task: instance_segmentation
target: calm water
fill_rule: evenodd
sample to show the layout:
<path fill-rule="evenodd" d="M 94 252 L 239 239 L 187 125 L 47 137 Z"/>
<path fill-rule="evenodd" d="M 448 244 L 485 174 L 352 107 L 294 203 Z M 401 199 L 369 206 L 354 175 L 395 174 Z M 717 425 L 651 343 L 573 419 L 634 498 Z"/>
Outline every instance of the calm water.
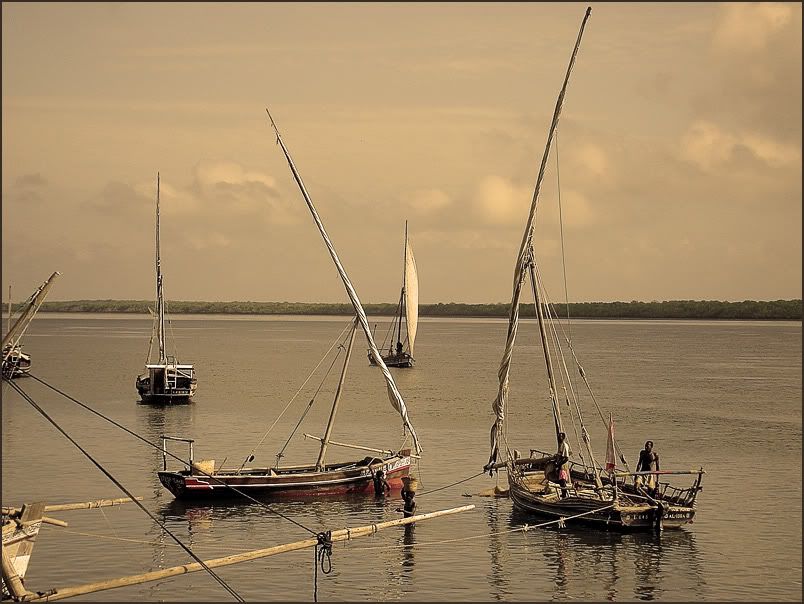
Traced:
<path fill-rule="evenodd" d="M 634 464 L 644 440 L 653 439 L 665 469 L 707 468 L 694 525 L 658 536 L 591 533 L 579 529 L 512 531 L 529 520 L 514 516 L 509 500 L 467 496 L 495 485 L 487 475 L 431 494 L 425 493 L 478 473 L 486 461 L 497 370 L 506 332 L 505 320 L 424 320 L 420 325 L 415 370 L 393 370 L 425 450 L 420 466 L 420 513 L 473 503 L 474 511 L 418 524 L 411 532 L 398 527 L 333 547 L 332 574 L 318 578 L 319 600 L 755 600 L 801 600 L 801 425 L 802 328 L 800 322 L 586 321 L 572 324 L 574 343 L 601 406 L 615 415 L 618 439 Z M 137 404 L 134 381 L 143 364 L 150 334 L 150 318 L 138 316 L 59 316 L 39 314 L 26 335 L 26 350 L 33 355 L 35 374 L 156 443 L 161 433 L 196 438 L 196 456 L 233 464 L 248 456 L 347 322 L 349 318 L 176 317 L 172 329 L 181 360 L 195 363 L 200 384 L 194 404 L 159 409 Z M 29 379 L 17 381 L 56 421 L 204 559 L 308 538 L 306 532 L 252 504 L 185 507 L 158 484 L 161 454 Z M 52 514 L 70 523 L 68 528 L 43 526 L 27 576 L 27 586 L 34 590 L 71 586 L 181 564 L 191 561 L 142 511 L 132 505 Z M 2 386 L 2 493 L 4 506 L 40 500 L 57 503 L 123 496 L 116 487 L 7 385 Z M 368 365 L 363 337 L 358 337 L 333 439 L 383 448 L 397 447 L 402 439 L 401 423 L 388 402 L 379 370 Z M 552 448 L 554 437 L 536 325 L 528 322 L 521 328 L 512 373 L 509 440 L 525 452 L 530 447 Z M 313 600 L 313 550 L 305 550 L 218 569 L 218 573 L 246 600 Z M 274 504 L 276 508 L 313 530 L 335 529 L 397 518 L 400 501 L 377 502 L 371 498 Z M 229 595 L 204 572 L 82 597 L 93 601 L 229 601 Z M 322 433 L 337 378 L 335 368 L 286 453 L 285 463 L 314 461 L 318 448 L 300 433 Z M 271 464 L 319 383 L 315 377 L 257 450 L 257 463 Z M 605 452 L 605 429 L 592 406 L 585 417 L 599 457 Z M 361 453 L 333 447 L 332 460 L 362 457 Z M 377 333 L 384 334 L 388 323 L 378 319 Z"/>

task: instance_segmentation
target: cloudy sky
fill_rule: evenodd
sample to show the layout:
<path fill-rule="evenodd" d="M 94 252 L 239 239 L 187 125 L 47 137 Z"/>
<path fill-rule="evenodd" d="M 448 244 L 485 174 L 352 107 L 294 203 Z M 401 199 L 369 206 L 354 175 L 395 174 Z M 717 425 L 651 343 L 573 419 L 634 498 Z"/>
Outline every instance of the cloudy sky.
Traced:
<path fill-rule="evenodd" d="M 421 302 L 509 302 L 513 269 L 555 101 L 586 4 L 420 3 L 366 4 L 2 3 L 2 298 L 11 283 L 15 300 L 23 299 L 55 269 L 63 272 L 49 299 L 151 299 L 154 294 L 154 219 L 157 171 L 161 173 L 163 267 L 168 299 L 346 302 L 344 290 L 270 130 L 264 108 L 270 108 L 355 287 L 364 302 L 395 302 L 401 282 L 404 224 L 407 219 L 419 270 Z M 558 135 L 540 198 L 535 242 L 541 270 L 553 299 L 564 299 L 558 205 L 560 191 L 569 300 L 573 301 L 800 298 L 802 287 L 802 21 L 800 4 L 600 3 L 593 7 L 567 94 Z"/>

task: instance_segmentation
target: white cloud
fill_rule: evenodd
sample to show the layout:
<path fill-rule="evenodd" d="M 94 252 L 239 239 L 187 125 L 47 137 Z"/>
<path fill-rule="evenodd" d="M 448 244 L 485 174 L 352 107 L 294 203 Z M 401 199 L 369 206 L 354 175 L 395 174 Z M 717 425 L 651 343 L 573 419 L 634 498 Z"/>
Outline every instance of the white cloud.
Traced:
<path fill-rule="evenodd" d="M 532 190 L 530 186 L 518 186 L 504 178 L 492 175 L 484 178 L 480 183 L 474 199 L 474 206 L 480 217 L 484 220 L 497 225 L 520 223 L 524 225 L 527 219 L 528 211 L 532 198 Z"/>
<path fill-rule="evenodd" d="M 738 3 L 722 5 L 721 15 L 715 29 L 713 42 L 715 50 L 726 53 L 736 52 L 741 53 L 758 51 L 766 47 L 771 37 L 791 22 L 793 14 L 793 7 L 787 4 L 768 2 L 759 3 Z"/>
<path fill-rule="evenodd" d="M 407 204 L 420 214 L 429 214 L 442 209 L 450 205 L 452 201 L 448 194 L 438 189 L 415 190 L 407 200 Z"/>
<path fill-rule="evenodd" d="M 800 147 L 775 141 L 767 137 L 751 132 L 742 132 L 730 133 L 709 121 L 697 121 L 681 136 L 680 147 L 680 154 L 682 158 L 708 171 L 727 162 L 732 158 L 737 147 L 743 147 L 749 151 L 759 160 L 772 167 L 782 167 L 791 166 L 801 161 L 801 151 Z"/>

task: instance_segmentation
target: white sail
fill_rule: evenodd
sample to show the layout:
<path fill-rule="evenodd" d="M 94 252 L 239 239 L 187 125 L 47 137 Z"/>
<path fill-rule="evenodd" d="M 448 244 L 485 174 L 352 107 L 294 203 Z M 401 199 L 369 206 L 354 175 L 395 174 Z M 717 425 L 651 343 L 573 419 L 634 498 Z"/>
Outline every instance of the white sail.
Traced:
<path fill-rule="evenodd" d="M 405 306 L 409 351 L 410 355 L 414 357 L 414 344 L 417 330 L 418 316 L 418 278 L 415 260 L 410 242 L 406 237 L 405 258 Z"/>
<path fill-rule="evenodd" d="M 277 137 L 277 142 L 281 147 L 295 179 L 341 278 L 357 315 L 360 324 L 366 336 L 371 352 L 376 364 L 380 367 L 386 380 L 387 390 L 390 402 L 400 415 L 411 436 L 417 453 L 421 453 L 422 450 L 414 429 L 410 421 L 405 403 L 375 343 L 365 312 L 346 272 L 339 259 L 334 247 L 327 234 L 322 222 L 285 145 L 270 113 L 266 110 Z"/>
<path fill-rule="evenodd" d="M 496 418 L 490 434 L 490 446 L 491 450 L 489 466 L 495 462 L 499 451 L 499 446 L 505 415 L 505 408 L 508 395 L 510 365 L 517 332 L 520 299 L 522 287 L 530 260 L 534 224 L 540 189 L 549 156 L 550 149 L 561 111 L 568 82 L 576 57 L 585 25 L 592 9 L 588 8 L 584 17 L 556 104 L 540 168 L 524 233 L 514 269 L 513 290 L 509 318 L 508 334 L 505 348 L 498 373 L 499 387 L 497 396 L 492 405 Z"/>

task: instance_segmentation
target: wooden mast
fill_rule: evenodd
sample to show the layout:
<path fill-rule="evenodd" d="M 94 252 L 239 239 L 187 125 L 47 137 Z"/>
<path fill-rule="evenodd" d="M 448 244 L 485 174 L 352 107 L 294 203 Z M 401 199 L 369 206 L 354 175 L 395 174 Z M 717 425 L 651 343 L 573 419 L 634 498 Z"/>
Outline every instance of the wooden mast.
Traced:
<path fill-rule="evenodd" d="M 408 230 L 407 227 L 407 219 L 405 222 L 405 235 L 403 251 L 403 277 L 399 309 L 400 309 L 398 335 L 397 341 L 401 344 L 401 331 L 403 315 L 407 304 L 406 293 L 406 272 L 407 266 L 406 258 Z"/>
<path fill-rule="evenodd" d="M 321 446 L 316 465 L 316 470 L 320 472 L 323 468 L 323 462 L 324 458 L 331 434 L 347 370 L 353 347 L 357 326 L 357 319 L 355 319 L 351 333 L 343 367 L 330 414 L 323 438 L 321 440 Z"/>
<path fill-rule="evenodd" d="M 539 290 L 534 268 L 533 249 L 531 245 L 528 265 L 535 302 L 537 316 L 540 336 L 542 342 L 550 388 L 550 394 L 553 411 L 557 442 L 558 444 L 558 434 L 563 431 L 562 419 L 557 397 L 557 388 L 553 371 L 552 363 L 548 341 L 546 335 L 544 324 L 543 311 L 539 294 Z"/>
<path fill-rule="evenodd" d="M 163 288 L 163 279 L 161 271 L 160 244 L 160 175 L 158 171 L 157 178 L 156 222 L 156 278 L 157 300 L 157 310 L 159 357 L 159 364 L 166 364 L 166 358 L 164 336 L 164 311 Z"/>

